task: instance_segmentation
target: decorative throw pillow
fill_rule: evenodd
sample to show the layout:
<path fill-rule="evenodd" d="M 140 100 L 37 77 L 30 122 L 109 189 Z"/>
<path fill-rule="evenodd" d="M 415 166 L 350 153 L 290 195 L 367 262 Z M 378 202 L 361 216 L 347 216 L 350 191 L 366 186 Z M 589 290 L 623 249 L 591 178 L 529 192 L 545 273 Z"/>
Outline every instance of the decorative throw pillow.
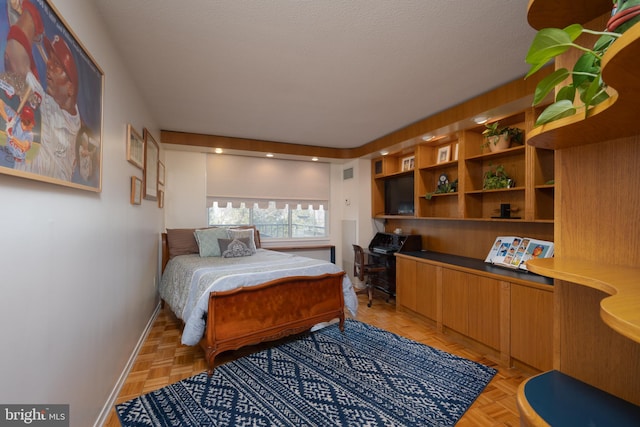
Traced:
<path fill-rule="evenodd" d="M 167 242 L 170 258 L 180 255 L 191 254 L 195 254 L 199 252 L 198 244 L 194 236 L 195 228 L 190 228 L 188 229 L 167 229 Z"/>
<path fill-rule="evenodd" d="M 201 257 L 221 257 L 221 252 L 218 239 L 223 238 L 225 239 L 229 237 L 228 230 L 224 228 L 213 227 L 211 228 L 200 230 L 195 230 L 194 234 L 199 248 L 199 253 Z"/>
<path fill-rule="evenodd" d="M 259 230 L 255 226 L 251 225 L 252 226 L 240 226 L 230 227 L 231 230 L 237 229 L 238 230 L 246 230 L 250 229 L 254 231 L 254 243 L 256 248 L 261 248 L 261 243 Z"/>
<path fill-rule="evenodd" d="M 248 247 L 252 254 L 256 254 L 257 247 L 256 249 L 254 229 L 229 229 L 229 238 L 233 240 L 234 239 L 248 239 Z"/>
<path fill-rule="evenodd" d="M 252 256 L 255 252 L 250 249 L 250 238 L 221 239 L 218 240 L 222 257 L 226 258 Z"/>

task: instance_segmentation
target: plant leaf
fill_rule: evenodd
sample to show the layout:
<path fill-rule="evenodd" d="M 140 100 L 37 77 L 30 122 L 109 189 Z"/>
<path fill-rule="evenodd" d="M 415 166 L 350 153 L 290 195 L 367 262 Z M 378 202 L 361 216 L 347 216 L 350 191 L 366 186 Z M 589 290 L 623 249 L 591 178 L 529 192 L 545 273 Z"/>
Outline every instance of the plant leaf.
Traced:
<path fill-rule="evenodd" d="M 574 66 L 572 75 L 573 79 L 573 83 L 575 87 L 579 87 L 586 83 L 590 84 L 596 77 L 582 74 L 583 73 L 598 75 L 600 74 L 599 60 L 589 53 L 585 53 L 577 60 Z"/>
<path fill-rule="evenodd" d="M 574 107 L 572 102 L 568 100 L 561 100 L 550 105 L 542 112 L 536 121 L 535 125 L 537 126 L 557 120 L 561 118 L 570 116 L 575 114 L 576 110 Z"/>
<path fill-rule="evenodd" d="M 574 86 L 570 84 L 562 88 L 557 92 L 555 101 L 557 102 L 563 100 L 568 100 L 573 103 L 573 102 L 575 98 L 575 94 L 576 90 Z"/>
<path fill-rule="evenodd" d="M 534 94 L 533 105 L 536 105 L 543 101 L 546 97 L 556 86 L 569 77 L 570 73 L 566 68 L 560 68 L 541 80 L 536 87 Z"/>
<path fill-rule="evenodd" d="M 583 30 L 583 26 L 579 24 L 571 24 L 563 29 L 563 30 L 569 37 L 572 42 L 574 41 L 582 34 Z"/>
<path fill-rule="evenodd" d="M 565 52 L 571 47 L 572 41 L 572 35 L 563 30 L 555 28 L 546 28 L 539 31 L 536 35 L 525 58 L 526 62 L 535 66 L 542 63 L 546 63 L 551 59 Z"/>

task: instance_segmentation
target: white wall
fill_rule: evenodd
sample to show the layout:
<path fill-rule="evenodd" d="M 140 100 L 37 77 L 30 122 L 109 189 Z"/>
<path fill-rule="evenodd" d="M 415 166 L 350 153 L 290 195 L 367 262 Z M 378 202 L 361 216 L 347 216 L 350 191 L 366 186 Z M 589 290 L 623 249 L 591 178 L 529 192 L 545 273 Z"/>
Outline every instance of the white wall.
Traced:
<path fill-rule="evenodd" d="M 336 263 L 348 271 L 348 267 L 342 265 L 343 259 L 352 259 L 352 251 L 344 249 L 342 226 L 343 219 L 351 219 L 358 223 L 357 241 L 367 245 L 375 233 L 371 219 L 370 160 L 354 160 L 344 164 L 331 164 L 330 177 L 330 236 L 329 243 L 336 247 Z M 167 206 L 166 213 L 166 228 L 175 228 L 206 226 L 206 188 L 206 184 L 206 153 L 199 153 L 191 151 L 177 151 L 165 150 L 165 162 L 167 173 L 167 180 L 165 200 Z M 354 179 L 343 181 L 343 169 L 354 167 Z M 351 203 L 347 205 L 344 199 L 349 199 Z M 353 242 L 349 241 L 349 248 Z"/>
<path fill-rule="evenodd" d="M 94 193 L 0 174 L 0 240 L 0 263 L 2 274 L 0 281 L 0 335 L 3 341 L 0 356 L 0 402 L 22 404 L 70 403 L 70 426 L 88 427 L 97 421 L 157 305 L 156 289 L 158 234 L 163 227 L 163 212 L 155 202 L 144 200 L 141 206 L 132 206 L 129 202 L 131 175 L 142 176 L 142 172 L 126 161 L 126 123 L 130 122 L 140 131 L 147 126 L 159 141 L 159 132 L 108 35 L 92 3 L 85 0 L 56 0 L 51 1 L 105 73 L 103 128 L 103 162 L 102 193 Z"/>

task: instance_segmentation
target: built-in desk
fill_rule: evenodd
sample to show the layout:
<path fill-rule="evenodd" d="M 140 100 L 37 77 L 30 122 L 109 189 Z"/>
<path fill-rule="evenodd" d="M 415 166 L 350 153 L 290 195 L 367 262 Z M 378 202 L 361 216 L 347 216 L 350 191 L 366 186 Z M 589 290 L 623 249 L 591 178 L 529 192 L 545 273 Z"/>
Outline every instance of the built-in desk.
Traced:
<path fill-rule="evenodd" d="M 396 254 L 396 308 L 401 311 L 409 311 L 422 317 L 440 331 L 460 340 L 464 344 L 479 351 L 506 366 L 516 365 L 531 372 L 551 369 L 553 357 L 553 280 L 537 274 L 493 266 L 481 260 L 429 251 L 413 251 Z"/>

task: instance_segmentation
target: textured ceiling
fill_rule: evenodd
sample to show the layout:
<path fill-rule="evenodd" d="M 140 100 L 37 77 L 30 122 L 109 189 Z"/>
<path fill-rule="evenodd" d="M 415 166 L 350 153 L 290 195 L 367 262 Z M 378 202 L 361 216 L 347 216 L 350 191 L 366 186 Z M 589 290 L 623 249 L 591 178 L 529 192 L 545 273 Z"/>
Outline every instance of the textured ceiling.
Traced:
<path fill-rule="evenodd" d="M 124 0 L 94 0 L 160 129 L 331 147 L 357 147 L 521 76 L 527 72 L 524 57 L 535 32 L 525 21 L 528 0 Z"/>

